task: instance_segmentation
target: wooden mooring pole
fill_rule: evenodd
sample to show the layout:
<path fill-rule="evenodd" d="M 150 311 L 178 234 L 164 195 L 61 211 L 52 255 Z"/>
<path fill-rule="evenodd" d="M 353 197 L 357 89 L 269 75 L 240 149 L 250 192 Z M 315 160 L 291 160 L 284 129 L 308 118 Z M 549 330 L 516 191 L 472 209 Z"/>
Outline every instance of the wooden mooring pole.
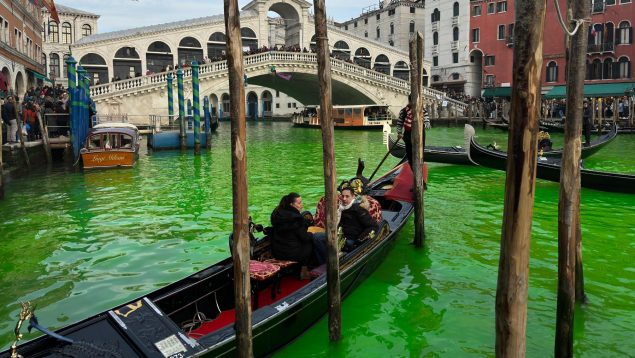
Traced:
<path fill-rule="evenodd" d="M 588 24 L 584 21 L 575 34 L 570 39 L 567 51 L 567 94 L 566 119 L 564 129 L 565 140 L 561 168 L 558 214 L 558 282 L 556 328 L 554 357 L 573 357 L 573 333 L 575 305 L 576 259 L 576 249 L 580 223 L 580 169 L 582 122 L 583 114 L 583 90 L 586 71 L 587 35 Z M 590 1 L 568 1 L 574 19 L 585 19 L 590 16 Z"/>
<path fill-rule="evenodd" d="M 48 127 L 44 124 L 43 117 L 43 111 L 37 111 L 36 116 L 37 114 L 38 123 L 42 140 L 43 145 L 45 152 L 47 163 L 50 164 L 52 163 L 52 154 L 49 140 L 48 131 Z"/>
<path fill-rule="evenodd" d="M 227 59 L 229 78 L 231 118 L 232 177 L 233 201 L 233 227 L 234 247 L 232 251 L 234 270 L 234 285 L 236 308 L 236 340 L 238 356 L 242 358 L 248 358 L 253 357 L 251 308 L 251 291 L 249 270 L 250 256 L 249 222 L 248 207 L 246 139 L 245 104 L 245 96 L 243 80 L 243 57 L 241 41 L 239 8 L 237 0 L 224 0 L 224 14 L 227 39 Z"/>
<path fill-rule="evenodd" d="M 541 93 L 541 72 L 543 61 L 543 34 L 546 4 L 546 0 L 517 0 L 516 5 L 516 13 L 513 70 L 511 118 L 508 139 L 508 156 L 502 232 L 496 299 L 496 340 L 495 349 L 497 357 L 524 357 L 526 348 L 526 325 L 530 239 L 533 211 L 537 156 L 537 140 Z"/>
<path fill-rule="evenodd" d="M 328 41 L 325 0 L 314 0 L 315 18 L 315 30 L 317 47 L 318 77 L 320 92 L 320 121 L 322 133 L 324 174 L 326 209 L 326 225 L 327 247 L 328 252 L 327 263 L 328 308 L 329 326 L 329 340 L 338 341 L 341 336 L 341 306 L 340 275 L 338 249 L 337 223 L 336 172 L 334 150 L 334 126 L 332 116 L 332 95 L 331 70 Z"/>
<path fill-rule="evenodd" d="M 177 92 L 179 112 L 179 136 L 180 148 L 183 152 L 187 147 L 187 140 L 185 112 L 184 91 L 183 77 L 184 75 L 183 71 L 180 67 L 176 72 L 177 76 Z"/>
<path fill-rule="evenodd" d="M 425 238 L 424 209 L 423 157 L 425 138 L 425 128 L 423 122 L 423 105 L 421 95 L 421 82 L 423 71 L 423 58 L 424 42 L 422 32 L 417 32 L 410 41 L 410 53 L 411 72 L 410 70 L 411 89 L 410 104 L 414 114 L 412 126 L 412 151 L 415 195 L 415 234 L 414 245 L 418 248 L 422 248 Z"/>
<path fill-rule="evenodd" d="M 3 144 L 2 146 L 3 140 L 3 136 L 1 128 L 0 129 L 0 200 L 4 200 L 4 180 L 3 175 L 4 171 L 3 158 Z"/>

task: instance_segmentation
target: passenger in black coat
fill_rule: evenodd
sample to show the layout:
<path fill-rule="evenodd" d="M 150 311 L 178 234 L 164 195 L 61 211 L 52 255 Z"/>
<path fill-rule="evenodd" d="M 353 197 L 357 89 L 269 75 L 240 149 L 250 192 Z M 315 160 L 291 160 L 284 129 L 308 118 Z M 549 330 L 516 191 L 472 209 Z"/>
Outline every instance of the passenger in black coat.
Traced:
<path fill-rule="evenodd" d="M 354 202 L 355 198 L 353 191 L 349 188 L 342 189 L 340 198 L 341 202 L 340 209 L 341 211 L 339 225 L 342 229 L 343 233 L 348 245 L 354 245 L 361 239 L 363 235 L 367 234 L 372 230 L 376 230 L 376 224 L 366 209 L 362 208 L 359 204 Z"/>
<path fill-rule="evenodd" d="M 290 193 L 282 198 L 279 205 L 271 214 L 271 222 L 273 230 L 272 239 L 272 254 L 276 259 L 297 261 L 304 265 L 311 263 L 313 256 L 313 235 L 307 231 L 310 224 L 300 213 L 303 208 L 302 199 L 298 193 Z"/>

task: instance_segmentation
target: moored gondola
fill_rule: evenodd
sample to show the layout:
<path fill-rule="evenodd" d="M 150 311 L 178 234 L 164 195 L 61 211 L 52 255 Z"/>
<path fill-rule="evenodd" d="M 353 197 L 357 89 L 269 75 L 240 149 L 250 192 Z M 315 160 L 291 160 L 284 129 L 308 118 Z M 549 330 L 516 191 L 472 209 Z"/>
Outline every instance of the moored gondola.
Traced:
<path fill-rule="evenodd" d="M 625 193 L 635 193 L 635 175 L 607 172 L 585 169 L 581 169 L 581 187 L 603 191 Z M 491 168 L 505 171 L 506 167 L 507 153 L 482 147 L 471 136 L 469 151 L 469 158 L 475 164 Z M 558 182 L 560 181 L 560 158 L 555 158 L 539 157 L 537 163 L 537 177 L 541 179 Z"/>
<path fill-rule="evenodd" d="M 49 336 L 43 336 L 18 346 L 17 352 L 26 357 L 167 357 L 232 356 L 236 355 L 234 322 L 235 314 L 232 259 L 230 257 L 185 278 L 149 294 L 56 331 L 65 341 Z M 302 280 L 282 262 L 274 263 L 263 261 L 268 256 L 269 240 L 266 236 L 254 242 L 251 264 L 255 267 L 278 267 L 270 276 L 266 270 L 258 277 L 252 275 L 253 307 L 253 348 L 255 357 L 267 355 L 296 338 L 323 316 L 327 310 L 327 294 L 326 275 L 323 270 L 314 270 L 314 280 Z M 383 220 L 375 234 L 350 251 L 340 255 L 341 279 L 341 291 L 344 298 L 380 264 L 413 211 L 412 203 L 391 200 L 386 197 L 387 190 L 396 186 L 395 179 L 403 168 L 399 165 L 369 185 L 368 195 L 377 200 L 381 206 Z M 11 353 L 5 350 L 0 357 L 10 357 Z"/>
<path fill-rule="evenodd" d="M 474 164 L 469 160 L 466 149 L 469 145 L 469 136 L 464 147 L 458 146 L 447 147 L 431 146 L 424 147 L 424 157 L 426 162 L 448 163 L 453 164 L 470 165 Z M 617 128 L 613 125 L 610 131 L 591 142 L 589 146 L 583 146 L 581 155 L 583 160 L 584 159 L 594 154 L 615 139 L 617 135 Z M 396 138 L 389 134 L 387 142 L 388 149 L 394 157 L 401 158 L 405 157 L 405 146 L 403 141 L 396 142 Z M 564 149 L 556 149 L 548 151 L 543 151 L 542 156 L 549 158 L 561 158 Z"/>

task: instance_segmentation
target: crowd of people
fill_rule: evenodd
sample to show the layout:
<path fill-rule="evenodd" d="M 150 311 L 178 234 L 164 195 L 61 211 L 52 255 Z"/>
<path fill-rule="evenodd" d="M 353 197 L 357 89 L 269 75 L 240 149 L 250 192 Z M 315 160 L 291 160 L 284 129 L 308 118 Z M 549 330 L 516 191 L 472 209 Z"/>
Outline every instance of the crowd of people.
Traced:
<path fill-rule="evenodd" d="M 68 92 L 59 84 L 56 86 L 41 86 L 29 88 L 25 93 L 22 99 L 10 92 L 3 93 L 0 99 L 0 104 L 2 121 L 3 143 L 14 143 L 20 141 L 18 121 L 21 123 L 22 132 L 26 140 L 34 140 L 39 139 L 41 135 L 37 116 L 39 112 L 43 115 L 56 113 L 61 114 L 68 113 Z M 53 127 L 68 125 L 68 116 L 60 116 Z"/>

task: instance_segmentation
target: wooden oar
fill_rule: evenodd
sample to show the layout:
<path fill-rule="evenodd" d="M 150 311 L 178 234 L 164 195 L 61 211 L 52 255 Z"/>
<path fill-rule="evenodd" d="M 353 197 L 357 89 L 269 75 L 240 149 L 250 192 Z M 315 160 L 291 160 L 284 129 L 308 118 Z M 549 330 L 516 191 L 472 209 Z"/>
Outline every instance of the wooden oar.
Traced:
<path fill-rule="evenodd" d="M 393 144 L 378 165 L 371 175 L 368 180 L 370 182 L 379 169 L 380 168 L 396 145 L 401 139 L 400 136 Z"/>

